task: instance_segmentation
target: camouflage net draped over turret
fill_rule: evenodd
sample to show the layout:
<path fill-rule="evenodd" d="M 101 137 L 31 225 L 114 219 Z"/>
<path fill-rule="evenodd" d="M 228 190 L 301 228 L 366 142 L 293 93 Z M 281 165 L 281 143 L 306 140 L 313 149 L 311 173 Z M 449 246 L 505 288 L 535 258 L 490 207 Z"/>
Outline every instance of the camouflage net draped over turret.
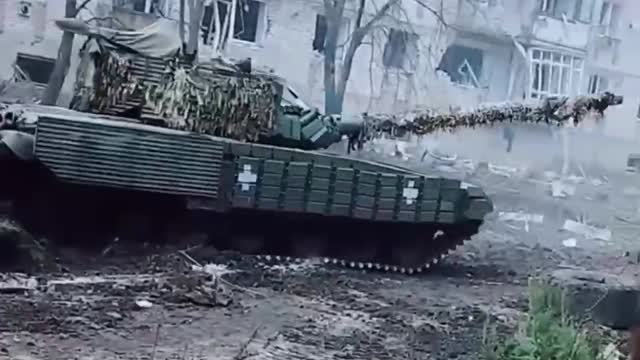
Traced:
<path fill-rule="evenodd" d="M 104 56 L 100 56 L 96 58 L 96 73 L 93 84 L 94 88 L 89 97 L 90 108 L 98 112 L 102 112 L 106 110 L 111 106 L 124 101 L 128 98 L 143 91 L 143 84 L 135 80 L 130 69 L 131 65 L 131 61 L 125 57 L 121 57 L 115 54 L 108 52 L 103 52 Z"/>
<path fill-rule="evenodd" d="M 277 98 L 274 84 L 268 77 L 239 73 L 224 75 L 209 67 L 196 65 L 187 72 L 186 68 L 172 65 L 161 83 L 147 86 L 145 94 L 146 103 L 154 108 L 155 112 L 165 119 L 169 127 L 201 133 L 249 141 L 257 141 L 260 135 L 271 132 L 275 124 Z"/>
<path fill-rule="evenodd" d="M 480 107 L 473 111 L 465 111 L 440 114 L 430 111 L 418 112 L 402 115 L 365 115 L 365 126 L 367 134 L 374 137 L 385 133 L 400 136 L 409 133 L 424 135 L 439 131 L 449 132 L 462 128 L 475 128 L 479 126 L 490 126 L 500 123 L 518 122 L 523 123 L 543 123 L 560 126 L 573 121 L 574 126 L 582 121 L 589 112 L 600 117 L 608 107 L 621 104 L 624 99 L 609 92 L 600 95 L 580 96 L 575 98 L 561 97 L 549 97 L 538 102 L 526 103 L 511 103 L 500 105 L 488 105 Z"/>
<path fill-rule="evenodd" d="M 267 75 L 247 74 L 234 67 L 219 67 L 214 64 L 198 64 L 193 66 L 181 62 L 176 59 L 167 62 L 159 83 L 150 81 L 142 76 L 135 76 L 132 69 L 135 59 L 130 56 L 121 56 L 111 51 L 104 51 L 96 62 L 97 67 L 94 79 L 94 90 L 90 97 L 90 107 L 97 112 L 103 112 L 110 107 L 119 103 L 132 102 L 141 107 L 150 107 L 156 115 L 164 119 L 166 127 L 231 138 L 244 141 L 257 141 L 261 134 L 271 133 L 276 123 L 278 94 L 274 81 Z"/>

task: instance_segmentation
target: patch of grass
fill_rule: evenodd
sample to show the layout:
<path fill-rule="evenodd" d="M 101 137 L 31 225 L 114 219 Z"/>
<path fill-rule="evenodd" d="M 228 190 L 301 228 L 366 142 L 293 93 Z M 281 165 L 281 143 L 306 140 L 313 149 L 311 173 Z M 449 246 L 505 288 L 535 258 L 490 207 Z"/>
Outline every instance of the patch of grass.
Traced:
<path fill-rule="evenodd" d="M 603 360 L 601 339 L 592 333 L 586 324 L 577 322 L 566 314 L 564 303 L 565 296 L 559 290 L 549 287 L 529 287 L 534 288 L 529 295 L 529 311 L 525 320 L 523 320 L 515 334 L 507 338 L 500 339 L 495 330 L 491 331 L 487 322 L 485 329 L 483 359 L 488 360 Z"/>

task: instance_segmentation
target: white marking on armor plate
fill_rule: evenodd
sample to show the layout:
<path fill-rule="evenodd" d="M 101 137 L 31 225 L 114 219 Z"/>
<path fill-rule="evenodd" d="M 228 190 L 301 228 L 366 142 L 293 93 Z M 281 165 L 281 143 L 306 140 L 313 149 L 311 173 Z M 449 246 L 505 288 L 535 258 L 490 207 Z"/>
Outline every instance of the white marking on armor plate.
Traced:
<path fill-rule="evenodd" d="M 251 165 L 246 164 L 243 168 L 243 172 L 242 172 L 238 174 L 238 180 L 241 184 L 241 187 L 242 191 L 247 191 L 249 190 L 251 185 L 255 184 L 257 180 L 257 175 L 251 171 L 252 169 Z"/>
<path fill-rule="evenodd" d="M 407 205 L 411 205 L 417 199 L 418 195 L 418 189 L 414 189 L 415 183 L 414 181 L 409 181 L 407 185 L 409 185 L 403 189 L 403 196 L 405 199 Z"/>

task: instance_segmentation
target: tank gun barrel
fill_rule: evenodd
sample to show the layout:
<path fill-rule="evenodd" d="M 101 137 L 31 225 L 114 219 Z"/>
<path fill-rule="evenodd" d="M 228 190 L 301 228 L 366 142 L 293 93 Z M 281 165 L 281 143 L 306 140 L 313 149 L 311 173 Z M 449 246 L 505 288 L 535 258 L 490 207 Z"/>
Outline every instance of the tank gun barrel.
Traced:
<path fill-rule="evenodd" d="M 434 111 L 416 111 L 403 115 L 365 115 L 364 125 L 368 133 L 389 133 L 395 135 L 401 135 L 408 132 L 419 135 L 424 135 L 438 131 L 451 131 L 461 128 L 474 128 L 478 126 L 490 126 L 500 123 L 520 122 L 525 123 L 543 123 L 560 126 L 572 120 L 575 125 L 579 124 L 588 113 L 594 113 L 598 116 L 602 116 L 607 107 L 623 104 L 624 97 L 608 92 L 599 95 L 579 96 L 574 98 L 564 97 L 549 97 L 537 102 L 498 104 L 494 105 L 485 105 L 471 111 L 465 111 L 446 113 L 438 113 Z"/>

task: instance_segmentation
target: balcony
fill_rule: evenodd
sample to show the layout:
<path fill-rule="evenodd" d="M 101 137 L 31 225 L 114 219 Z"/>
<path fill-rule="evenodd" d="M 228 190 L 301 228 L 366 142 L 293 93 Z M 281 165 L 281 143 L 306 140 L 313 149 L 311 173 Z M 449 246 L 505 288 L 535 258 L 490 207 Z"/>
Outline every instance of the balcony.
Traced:
<path fill-rule="evenodd" d="M 559 18 L 546 15 L 539 15 L 533 22 L 531 33 L 532 38 L 539 41 L 551 43 L 555 45 L 563 46 L 579 50 L 586 50 L 589 42 L 590 25 L 586 23 L 570 20 L 565 17 Z"/>

